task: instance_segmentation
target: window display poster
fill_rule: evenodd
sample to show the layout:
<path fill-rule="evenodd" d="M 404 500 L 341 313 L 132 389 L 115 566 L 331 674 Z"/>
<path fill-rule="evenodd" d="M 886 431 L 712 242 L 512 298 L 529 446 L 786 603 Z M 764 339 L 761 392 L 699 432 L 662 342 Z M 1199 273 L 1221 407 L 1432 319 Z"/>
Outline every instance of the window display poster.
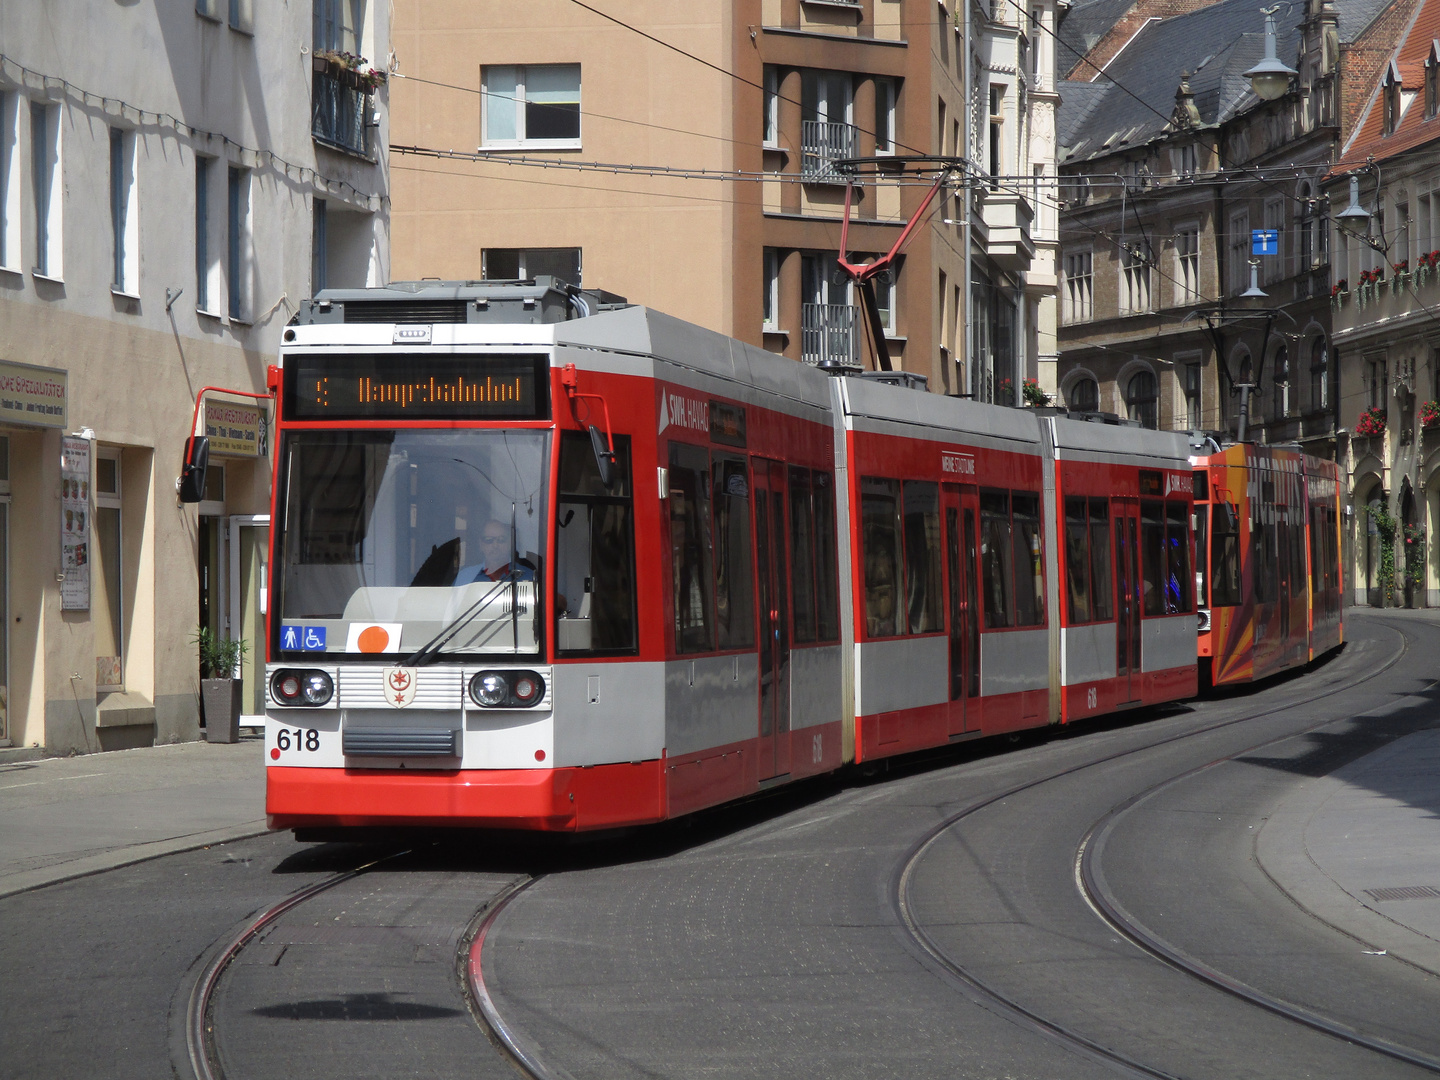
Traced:
<path fill-rule="evenodd" d="M 61 583 L 62 610 L 89 610 L 91 594 L 90 565 L 91 471 L 92 446 L 90 439 L 66 436 L 62 438 L 61 475 L 61 538 L 63 579 Z"/>

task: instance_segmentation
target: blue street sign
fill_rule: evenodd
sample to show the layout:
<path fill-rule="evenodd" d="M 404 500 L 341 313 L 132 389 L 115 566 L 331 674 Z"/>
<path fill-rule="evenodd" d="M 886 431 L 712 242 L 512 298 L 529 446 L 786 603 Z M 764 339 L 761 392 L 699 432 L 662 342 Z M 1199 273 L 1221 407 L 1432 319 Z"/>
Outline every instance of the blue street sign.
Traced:
<path fill-rule="evenodd" d="M 1278 230 L 1269 229 L 1252 230 L 1252 255 L 1278 255 Z"/>
<path fill-rule="evenodd" d="M 326 635 L 327 631 L 325 627 L 307 626 L 303 628 L 302 647 L 304 651 L 326 651 Z"/>
<path fill-rule="evenodd" d="M 302 632 L 302 627 L 295 625 L 283 624 L 281 630 L 281 643 L 280 648 L 284 651 L 298 651 L 300 647 L 300 640 Z"/>

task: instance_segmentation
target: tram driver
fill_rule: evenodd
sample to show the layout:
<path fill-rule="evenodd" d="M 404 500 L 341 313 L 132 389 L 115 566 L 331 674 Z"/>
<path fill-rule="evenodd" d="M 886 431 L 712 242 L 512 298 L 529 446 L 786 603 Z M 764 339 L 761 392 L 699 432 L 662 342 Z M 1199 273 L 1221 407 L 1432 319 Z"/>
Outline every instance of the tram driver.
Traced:
<path fill-rule="evenodd" d="M 483 527 L 479 541 L 481 562 L 463 567 L 457 573 L 454 584 L 458 586 L 482 580 L 492 581 L 509 580 L 513 576 L 515 580 L 534 581 L 534 569 L 514 554 L 512 547 L 510 526 L 492 517 Z"/>

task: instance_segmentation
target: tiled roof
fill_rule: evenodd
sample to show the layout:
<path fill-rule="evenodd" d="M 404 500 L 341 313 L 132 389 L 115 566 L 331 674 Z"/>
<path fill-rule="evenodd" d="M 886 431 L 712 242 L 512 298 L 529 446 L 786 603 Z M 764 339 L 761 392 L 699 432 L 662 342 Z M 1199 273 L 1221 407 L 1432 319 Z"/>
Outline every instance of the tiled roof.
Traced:
<path fill-rule="evenodd" d="M 1440 115 L 1426 119 L 1425 114 L 1424 76 L 1426 60 L 1440 35 L 1440 0 L 1420 0 L 1401 39 L 1393 59 L 1402 79 L 1402 113 L 1395 131 L 1388 135 L 1383 134 L 1384 114 L 1382 84 L 1391 65 L 1382 65 L 1375 85 L 1369 88 L 1369 96 L 1354 132 L 1342 150 L 1332 174 L 1344 174 L 1366 163 L 1370 157 L 1379 161 L 1440 138 Z"/>
<path fill-rule="evenodd" d="M 1061 21 L 1057 37 L 1056 64 L 1062 74 L 1070 71 L 1088 51 L 1098 43 L 1135 4 L 1136 0 L 1078 0 Z M 1077 78 L 1089 80 L 1095 72 L 1087 66 L 1076 72 Z"/>

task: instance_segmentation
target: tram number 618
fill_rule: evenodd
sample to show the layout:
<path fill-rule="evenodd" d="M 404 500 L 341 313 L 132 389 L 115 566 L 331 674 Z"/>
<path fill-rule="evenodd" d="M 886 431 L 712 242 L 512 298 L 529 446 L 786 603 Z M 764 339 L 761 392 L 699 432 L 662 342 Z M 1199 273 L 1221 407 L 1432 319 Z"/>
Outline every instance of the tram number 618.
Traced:
<path fill-rule="evenodd" d="M 1098 693 L 1096 687 L 1090 687 L 1087 692 L 1087 707 L 1090 709 L 1096 709 L 1098 702 Z"/>
<path fill-rule="evenodd" d="M 314 752 L 320 750 L 320 738 L 318 729 L 291 729 L 281 728 L 277 734 L 276 741 L 277 748 L 283 751 L 292 749 L 292 737 L 294 749 Z"/>

